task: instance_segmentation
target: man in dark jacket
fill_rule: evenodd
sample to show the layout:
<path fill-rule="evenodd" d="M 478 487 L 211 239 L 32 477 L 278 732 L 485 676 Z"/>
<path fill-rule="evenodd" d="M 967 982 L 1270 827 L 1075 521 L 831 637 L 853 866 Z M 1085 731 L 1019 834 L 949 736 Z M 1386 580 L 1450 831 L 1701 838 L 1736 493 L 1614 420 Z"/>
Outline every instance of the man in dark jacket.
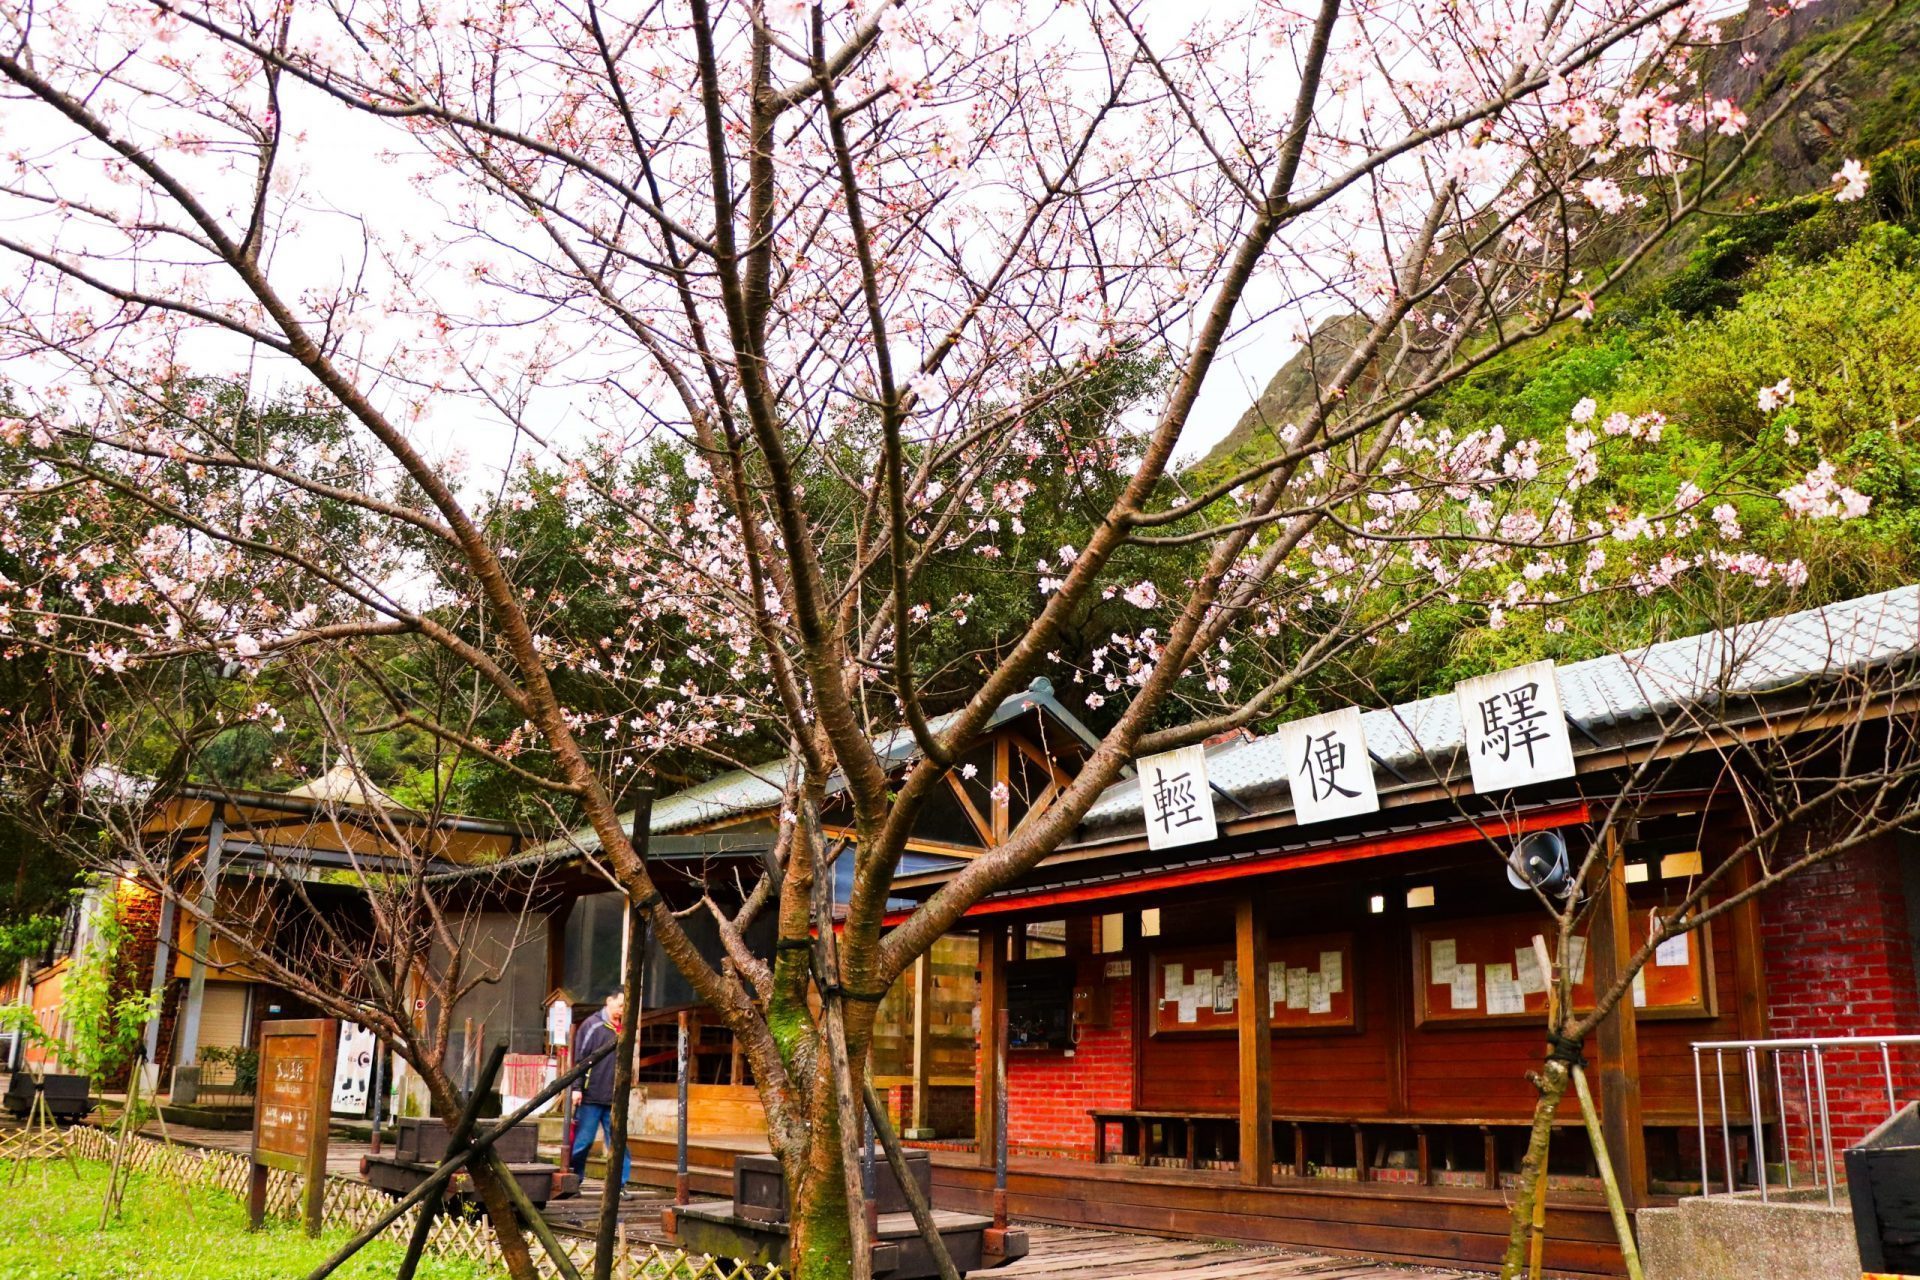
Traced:
<path fill-rule="evenodd" d="M 584 1178 L 587 1155 L 598 1133 L 604 1130 L 607 1149 L 612 1147 L 612 1107 L 614 1096 L 615 1053 L 609 1053 L 589 1071 L 583 1087 L 574 1092 L 575 1114 L 573 1143 L 569 1162 L 575 1173 Z M 603 1008 L 586 1019 L 577 1030 L 573 1042 L 573 1060 L 577 1062 L 609 1043 L 616 1041 L 620 1032 L 625 1009 L 625 994 L 617 990 L 606 998 Z M 630 1153 L 624 1153 L 620 1185 L 623 1192 L 631 1171 Z"/>

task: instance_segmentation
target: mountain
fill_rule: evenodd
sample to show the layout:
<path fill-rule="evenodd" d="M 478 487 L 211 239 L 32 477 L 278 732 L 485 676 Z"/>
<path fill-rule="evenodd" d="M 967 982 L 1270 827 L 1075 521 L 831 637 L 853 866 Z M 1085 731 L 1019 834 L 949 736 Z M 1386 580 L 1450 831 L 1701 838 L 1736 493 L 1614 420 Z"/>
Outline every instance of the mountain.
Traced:
<path fill-rule="evenodd" d="M 1844 158 L 1877 155 L 1920 135 L 1920 8 L 1907 4 L 1833 71 L 1812 87 L 1770 134 L 1768 145 L 1738 174 L 1723 204 L 1761 209 L 1825 187 Z M 1881 7 L 1866 0 L 1825 0 L 1780 14 L 1761 0 L 1753 0 L 1745 14 L 1728 25 L 1742 37 L 1718 56 L 1706 79 L 1710 96 L 1739 100 L 1756 123 L 1776 108 L 1810 63 Z M 1212 476 L 1235 462 L 1255 461 L 1272 450 L 1275 431 L 1310 414 L 1320 387 L 1341 364 L 1361 331 L 1362 318 L 1349 314 L 1323 323 L 1281 368 L 1228 434 L 1190 468 L 1188 474 Z M 1670 237 L 1638 281 L 1638 292 L 1656 292 L 1693 265 L 1714 224 L 1701 219 Z M 1745 49 L 1757 56 L 1743 64 L 1738 54 Z"/>

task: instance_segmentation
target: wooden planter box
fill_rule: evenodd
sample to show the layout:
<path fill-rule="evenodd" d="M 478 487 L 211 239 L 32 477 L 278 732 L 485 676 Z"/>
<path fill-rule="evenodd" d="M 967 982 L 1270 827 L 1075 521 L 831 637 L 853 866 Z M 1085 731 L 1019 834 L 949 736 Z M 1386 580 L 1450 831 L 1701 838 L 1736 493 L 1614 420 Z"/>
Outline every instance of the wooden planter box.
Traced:
<path fill-rule="evenodd" d="M 57 1122 L 72 1123 L 86 1116 L 92 1109 L 89 1078 L 83 1075 L 46 1073 L 37 1082 L 29 1071 L 23 1070 L 12 1073 L 4 1104 L 17 1118 L 26 1119 L 31 1113 L 36 1092 L 44 1095 L 48 1111 Z"/>

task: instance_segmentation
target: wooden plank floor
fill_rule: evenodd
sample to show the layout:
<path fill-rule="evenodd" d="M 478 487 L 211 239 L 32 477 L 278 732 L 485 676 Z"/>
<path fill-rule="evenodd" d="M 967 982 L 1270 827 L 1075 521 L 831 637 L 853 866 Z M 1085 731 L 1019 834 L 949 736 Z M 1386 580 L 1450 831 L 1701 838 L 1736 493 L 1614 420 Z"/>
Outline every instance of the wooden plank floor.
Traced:
<path fill-rule="evenodd" d="M 1418 1188 L 1309 1179 L 1276 1181 L 1271 1187 L 1243 1187 L 1230 1174 L 1025 1158 L 1009 1162 L 1008 1205 L 1015 1219 L 1142 1237 L 1223 1241 L 1289 1250 L 1305 1256 L 1357 1258 L 1357 1265 L 1387 1260 L 1450 1275 L 1496 1270 L 1506 1242 L 1510 1207 L 1503 1192 L 1458 1188 Z M 1566 1193 L 1548 1200 L 1546 1269 L 1554 1276 L 1612 1277 L 1624 1273 L 1603 1202 L 1583 1193 Z M 963 1153 L 936 1152 L 933 1157 L 936 1200 L 956 1208 L 986 1213 L 991 1203 L 992 1174 Z"/>
<path fill-rule="evenodd" d="M 1377 1262 L 1333 1255 L 1023 1222 L 1032 1247 L 1028 1257 L 999 1270 L 975 1274 L 1014 1280 L 1468 1280 L 1473 1272 Z M 619 1216 L 627 1239 L 666 1243 L 659 1229 L 660 1211 L 671 1204 L 672 1192 L 635 1185 L 622 1202 Z M 597 1225 L 605 1185 L 598 1179 L 588 1179 L 577 1196 L 548 1203 L 544 1216 L 563 1234 L 591 1236 Z M 247 1151 L 249 1133 L 174 1126 L 169 1129 L 174 1141 L 229 1151 Z M 329 1143 L 329 1172 L 357 1179 L 366 1143 L 337 1139 Z M 157 1124 L 147 1131 L 158 1137 Z"/>
<path fill-rule="evenodd" d="M 984 1275 L 1013 1280 L 1100 1280 L 1125 1277 L 1132 1280 L 1463 1280 L 1469 1272 L 1401 1267 L 1337 1257 L 1192 1241 L 1159 1239 L 1109 1232 L 1030 1224 L 1027 1228 L 1033 1251 L 1025 1259 Z"/>

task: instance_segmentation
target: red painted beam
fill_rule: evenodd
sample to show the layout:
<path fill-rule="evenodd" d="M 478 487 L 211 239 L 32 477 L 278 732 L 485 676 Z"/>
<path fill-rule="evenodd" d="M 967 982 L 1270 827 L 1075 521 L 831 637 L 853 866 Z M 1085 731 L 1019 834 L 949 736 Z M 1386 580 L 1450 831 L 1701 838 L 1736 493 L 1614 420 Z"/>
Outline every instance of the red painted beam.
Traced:
<path fill-rule="evenodd" d="M 977 903 L 964 914 L 972 918 L 1058 906 L 1089 903 L 1320 866 L 1326 866 L 1467 843 L 1487 835 L 1512 835 L 1587 823 L 1591 818 L 1590 806 L 1583 800 L 1540 809 L 1515 818 L 1490 818 L 1478 824 L 1465 822 L 1300 852 L 1275 851 L 1232 863 L 1157 872 L 1147 871 L 1130 880 L 1031 892 Z M 906 921 L 912 912 L 889 913 L 884 922 L 890 928 Z"/>

